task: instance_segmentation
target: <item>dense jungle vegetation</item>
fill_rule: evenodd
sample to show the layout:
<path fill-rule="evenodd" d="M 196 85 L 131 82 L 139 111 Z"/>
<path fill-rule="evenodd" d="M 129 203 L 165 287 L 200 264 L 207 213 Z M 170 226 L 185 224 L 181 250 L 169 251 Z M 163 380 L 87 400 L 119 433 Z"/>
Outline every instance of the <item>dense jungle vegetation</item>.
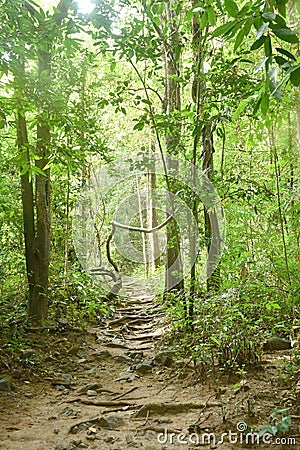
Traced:
<path fill-rule="evenodd" d="M 272 335 L 297 340 L 299 335 L 300 269 L 300 165 L 300 50 L 299 46 L 300 4 L 297 0 L 191 0 L 97 0 L 93 2 L 0 0 L 1 79 L 0 92 L 0 326 L 4 353 L 26 346 L 22 338 L 28 327 L 54 327 L 65 320 L 75 328 L 105 318 L 115 307 L 118 296 L 107 292 L 99 279 L 104 274 L 113 282 L 126 275 L 145 283 L 157 274 L 164 283 L 157 297 L 164 305 L 172 323 L 169 339 L 184 354 L 204 365 L 216 361 L 221 368 L 235 369 L 256 360 L 260 342 Z M 92 223 L 86 215 L 87 229 L 81 232 L 95 250 L 90 263 L 83 267 L 74 240 L 74 220 L 78 220 L 78 200 L 97 172 L 113 180 L 119 168 L 119 179 L 109 189 L 107 205 L 96 194 L 97 214 Z M 137 261 L 120 251 L 127 242 L 143 257 Z M 181 251 L 189 242 L 191 265 L 184 271 Z M 212 271 L 205 258 L 215 245 L 216 232 L 218 241 Z M 198 176 L 205 199 L 192 189 Z M 119 216 L 128 229 L 115 226 L 115 236 L 109 235 Z M 122 173 L 121 161 L 127 161 L 133 175 Z M 197 251 L 193 246 L 193 223 L 199 236 Z M 296 373 L 300 370 L 299 357 L 289 369 Z M 156 173 L 149 169 L 154 160 L 162 169 Z M 214 191 L 205 191 L 205 183 L 214 185 Z M 210 194 L 221 202 L 210 203 Z M 98 267 L 98 276 L 89 274 Z"/>

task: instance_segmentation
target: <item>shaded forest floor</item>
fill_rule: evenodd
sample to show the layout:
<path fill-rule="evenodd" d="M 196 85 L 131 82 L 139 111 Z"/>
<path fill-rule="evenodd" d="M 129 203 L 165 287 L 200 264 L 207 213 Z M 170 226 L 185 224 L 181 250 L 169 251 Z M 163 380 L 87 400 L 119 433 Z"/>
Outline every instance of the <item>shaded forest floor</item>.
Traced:
<path fill-rule="evenodd" d="M 249 370 L 245 374 L 205 376 L 198 373 L 191 364 L 176 364 L 171 348 L 161 349 L 164 335 L 169 326 L 164 312 L 148 292 L 138 292 L 137 286 L 126 286 L 123 301 L 113 319 L 83 332 L 71 330 L 67 326 L 58 330 L 27 333 L 33 347 L 27 350 L 27 358 L 33 364 L 21 365 L 16 361 L 7 360 L 5 354 L 1 354 L 1 378 L 9 380 L 0 387 L 5 392 L 0 392 L 0 448 L 10 450 L 70 450 L 79 448 L 111 450 L 138 449 L 148 450 L 169 449 L 217 448 L 225 450 L 251 448 L 300 448 L 300 384 L 292 383 L 282 371 L 284 362 L 293 357 L 293 350 L 264 354 L 263 360 L 255 369 Z M 252 445 L 252 438 L 248 436 L 248 443 L 242 433 L 245 422 L 256 430 L 262 425 L 272 424 L 271 414 L 275 408 L 292 407 L 289 411 L 292 423 L 287 436 L 282 441 L 270 441 Z M 288 443 L 288 437 L 295 439 L 296 444 Z M 228 433 L 222 443 L 222 433 Z"/>

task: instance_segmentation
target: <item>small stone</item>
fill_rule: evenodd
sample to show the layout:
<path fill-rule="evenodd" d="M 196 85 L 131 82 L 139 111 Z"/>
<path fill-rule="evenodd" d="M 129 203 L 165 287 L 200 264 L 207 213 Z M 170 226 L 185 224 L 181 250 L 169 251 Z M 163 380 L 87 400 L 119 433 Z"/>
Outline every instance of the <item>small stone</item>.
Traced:
<path fill-rule="evenodd" d="M 97 396 L 97 391 L 89 389 L 87 392 L 87 394 L 89 397 L 93 397 Z"/>
<path fill-rule="evenodd" d="M 103 436 L 101 434 L 97 433 L 93 436 L 95 436 L 95 440 L 102 440 L 103 438 Z"/>
<path fill-rule="evenodd" d="M 94 359 L 99 360 L 105 360 L 111 357 L 112 356 L 110 352 L 107 350 L 102 350 L 104 351 L 100 351 L 96 353 L 95 353 L 92 355 Z"/>
<path fill-rule="evenodd" d="M 114 443 L 116 439 L 114 436 L 109 436 L 105 438 L 104 437 L 104 442 L 110 444 Z"/>
<path fill-rule="evenodd" d="M 135 368 L 136 371 L 142 374 L 145 374 L 152 371 L 153 368 L 152 361 L 148 360 L 143 361 L 143 362 L 136 365 Z"/>
<path fill-rule="evenodd" d="M 128 357 L 136 362 L 140 362 L 143 359 L 144 355 L 143 351 L 128 351 L 124 353 L 128 356 Z"/>
<path fill-rule="evenodd" d="M 101 384 L 100 386 L 99 383 L 89 383 L 80 387 L 76 390 L 76 394 L 84 394 L 89 393 L 87 392 L 91 390 L 95 391 L 100 388 L 101 388 Z M 96 393 L 97 395 L 97 392 Z"/>
<path fill-rule="evenodd" d="M 53 378 L 52 381 L 52 385 L 58 385 L 68 387 L 74 384 L 74 379 L 72 375 L 67 373 L 63 373 Z"/>
<path fill-rule="evenodd" d="M 81 443 L 82 445 L 82 440 L 80 439 L 73 439 L 71 442 L 71 444 L 75 445 L 76 447 L 80 446 Z"/>
<path fill-rule="evenodd" d="M 9 380 L 5 379 L 0 379 L 0 391 L 3 392 L 11 392 L 12 388 L 11 382 Z"/>
<path fill-rule="evenodd" d="M 71 408 L 67 406 L 68 407 L 63 408 L 63 410 L 58 414 L 61 415 L 70 416 L 74 415 L 74 410 Z"/>
<path fill-rule="evenodd" d="M 124 425 L 124 420 L 121 418 L 117 416 L 106 416 L 98 419 L 97 423 L 100 427 L 105 428 L 114 429 L 118 429 L 122 426 Z"/>
<path fill-rule="evenodd" d="M 172 419 L 166 417 L 162 417 L 155 420 L 155 422 L 159 424 L 161 424 L 166 423 L 164 424 L 169 424 L 173 422 Z"/>
<path fill-rule="evenodd" d="M 87 435 L 86 438 L 88 440 L 95 440 L 96 438 L 94 434 L 90 434 L 92 435 Z"/>
<path fill-rule="evenodd" d="M 131 358 L 125 355 L 117 355 L 114 359 L 115 361 L 119 363 L 123 363 L 128 364 L 126 363 L 131 363 Z"/>
<path fill-rule="evenodd" d="M 124 372 L 122 372 L 119 377 L 116 381 L 118 381 L 122 383 L 129 382 L 131 382 L 135 380 L 137 376 L 133 373 L 130 373 L 126 371 Z"/>
<path fill-rule="evenodd" d="M 145 433 L 145 438 L 148 440 L 153 440 L 151 439 L 156 438 L 156 433 L 154 431 L 150 430 L 146 430 Z"/>

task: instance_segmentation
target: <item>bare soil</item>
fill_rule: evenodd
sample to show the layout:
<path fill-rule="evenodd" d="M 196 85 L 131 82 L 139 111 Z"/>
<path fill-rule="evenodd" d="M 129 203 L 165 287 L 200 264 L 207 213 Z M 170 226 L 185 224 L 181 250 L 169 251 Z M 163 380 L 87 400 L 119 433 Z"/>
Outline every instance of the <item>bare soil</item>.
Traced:
<path fill-rule="evenodd" d="M 153 297 L 145 292 L 138 292 L 136 286 L 127 286 L 123 300 L 114 318 L 84 332 L 63 329 L 28 332 L 33 348 L 27 351 L 27 364 L 2 359 L 2 376 L 12 380 L 12 392 L 0 392 L 0 448 L 8 450 L 68 450 L 81 448 L 110 450 L 141 449 L 145 450 L 211 448 L 227 450 L 285 448 L 300 449 L 300 387 L 282 372 L 284 362 L 293 357 L 293 350 L 264 354 L 263 361 L 256 367 L 243 374 L 225 375 L 218 373 L 198 373 L 191 364 L 178 365 L 173 359 L 171 351 L 160 354 L 158 349 L 169 326 L 162 308 L 155 304 Z M 252 444 L 253 437 L 246 438 L 243 428 L 258 430 L 261 425 L 272 424 L 271 414 L 274 408 L 290 407 L 289 414 L 293 420 L 287 436 L 258 442 Z"/>

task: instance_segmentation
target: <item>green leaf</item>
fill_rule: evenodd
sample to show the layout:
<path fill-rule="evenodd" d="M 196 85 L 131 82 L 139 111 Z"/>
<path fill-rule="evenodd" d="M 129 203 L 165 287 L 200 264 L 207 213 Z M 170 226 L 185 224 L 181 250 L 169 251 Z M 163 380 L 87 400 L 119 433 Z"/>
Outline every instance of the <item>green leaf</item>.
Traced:
<path fill-rule="evenodd" d="M 286 22 L 281 16 L 277 14 L 276 17 L 275 22 L 276 20 L 276 25 L 278 25 L 278 28 L 286 28 Z"/>
<path fill-rule="evenodd" d="M 293 66 L 295 67 L 290 67 L 287 71 L 286 75 L 282 78 L 280 82 L 273 87 L 273 89 L 270 88 L 271 94 L 271 96 L 275 96 L 273 97 L 277 98 L 277 93 L 282 84 L 290 77 L 290 73 L 291 74 L 298 69 L 299 66 Z"/>
<path fill-rule="evenodd" d="M 208 23 L 208 16 L 207 11 L 205 11 L 202 16 L 200 20 L 200 24 L 201 30 L 204 30 Z"/>
<path fill-rule="evenodd" d="M 289 0 L 276 0 L 276 5 L 280 14 L 284 17 L 286 17 L 286 5 L 288 1 Z"/>
<path fill-rule="evenodd" d="M 241 44 L 245 36 L 247 36 L 250 30 L 252 24 L 252 20 L 248 20 L 245 25 L 239 32 L 236 38 L 234 45 L 234 51 L 238 50 L 237 49 Z"/>
<path fill-rule="evenodd" d="M 263 93 L 261 98 L 261 102 L 260 105 L 261 111 L 264 117 L 266 115 L 269 109 L 269 94 L 267 93 Z"/>
<path fill-rule="evenodd" d="M 1 112 L 0 115 L 0 129 L 3 129 L 5 127 L 6 123 L 6 119 L 5 114 Z"/>
<path fill-rule="evenodd" d="M 228 13 L 231 17 L 237 17 L 239 11 L 238 8 L 237 4 L 232 0 L 225 0 L 224 5 L 225 3 L 225 8 Z"/>
<path fill-rule="evenodd" d="M 256 33 L 256 38 L 258 39 L 262 37 L 269 26 L 269 22 L 264 23 L 261 27 L 260 27 Z"/>
<path fill-rule="evenodd" d="M 263 45 L 266 39 L 266 36 L 263 36 L 261 37 L 253 43 L 250 49 L 252 51 L 257 49 Z"/>
<path fill-rule="evenodd" d="M 235 20 L 224 24 L 217 28 L 213 31 L 212 36 L 215 37 L 224 36 L 232 30 L 236 24 Z"/>
<path fill-rule="evenodd" d="M 40 175 L 45 176 L 47 176 L 47 174 L 41 169 L 37 166 L 32 166 L 31 169 L 32 174 Z"/>
<path fill-rule="evenodd" d="M 113 72 L 115 70 L 116 66 L 116 61 L 112 61 L 110 64 L 110 71 Z"/>
<path fill-rule="evenodd" d="M 216 22 L 216 18 L 214 8 L 211 6 L 209 6 L 206 10 L 208 16 L 208 20 L 211 25 L 214 26 L 215 26 Z"/>
<path fill-rule="evenodd" d="M 265 57 L 264 59 L 260 61 L 260 63 L 256 66 L 254 70 L 254 74 L 255 74 L 263 68 L 264 68 L 269 59 L 269 57 Z"/>
<path fill-rule="evenodd" d="M 159 17 L 157 16 L 153 16 L 153 19 L 152 19 L 154 23 L 158 26 L 162 25 L 161 24 L 161 21 Z"/>
<path fill-rule="evenodd" d="M 219 340 L 214 336 L 210 336 L 210 340 L 218 346 L 222 345 L 221 344 L 220 340 Z"/>
<path fill-rule="evenodd" d="M 277 47 L 276 50 L 280 53 L 288 57 L 288 58 L 293 60 L 296 61 L 296 59 L 294 55 L 288 51 L 284 49 L 280 48 Z"/>
<path fill-rule="evenodd" d="M 300 65 L 297 66 L 299 67 L 295 69 L 290 75 L 290 80 L 292 84 L 296 87 L 299 87 L 300 85 Z"/>
<path fill-rule="evenodd" d="M 254 117 L 256 115 L 260 107 L 261 99 L 261 97 L 260 97 L 254 106 L 252 113 Z"/>
<path fill-rule="evenodd" d="M 290 63 L 284 58 L 281 56 L 277 55 L 276 57 L 275 55 L 275 60 L 280 67 L 284 69 L 285 69 L 290 67 Z"/>
<path fill-rule="evenodd" d="M 280 39 L 287 42 L 292 43 L 298 43 L 299 41 L 296 31 L 292 30 L 288 28 L 281 28 L 279 29 L 273 29 L 272 32 Z"/>
<path fill-rule="evenodd" d="M 265 56 L 270 57 L 272 54 L 272 48 L 270 36 L 268 36 L 270 35 L 266 36 L 266 39 L 264 43 L 264 48 Z"/>
<path fill-rule="evenodd" d="M 241 113 L 248 105 L 248 104 L 254 100 L 258 97 L 258 94 L 253 94 L 240 102 L 238 107 L 234 113 L 233 112 L 232 119 L 234 120 L 238 119 L 237 118 Z M 259 100 L 260 102 L 260 99 Z"/>
<path fill-rule="evenodd" d="M 269 80 L 270 80 L 274 83 L 276 83 L 277 76 L 278 72 L 278 68 L 276 66 L 272 66 L 269 70 L 268 72 L 268 76 Z"/>
<path fill-rule="evenodd" d="M 262 17 L 267 20 L 275 20 L 276 18 L 276 14 L 272 12 L 266 12 L 262 14 Z"/>

